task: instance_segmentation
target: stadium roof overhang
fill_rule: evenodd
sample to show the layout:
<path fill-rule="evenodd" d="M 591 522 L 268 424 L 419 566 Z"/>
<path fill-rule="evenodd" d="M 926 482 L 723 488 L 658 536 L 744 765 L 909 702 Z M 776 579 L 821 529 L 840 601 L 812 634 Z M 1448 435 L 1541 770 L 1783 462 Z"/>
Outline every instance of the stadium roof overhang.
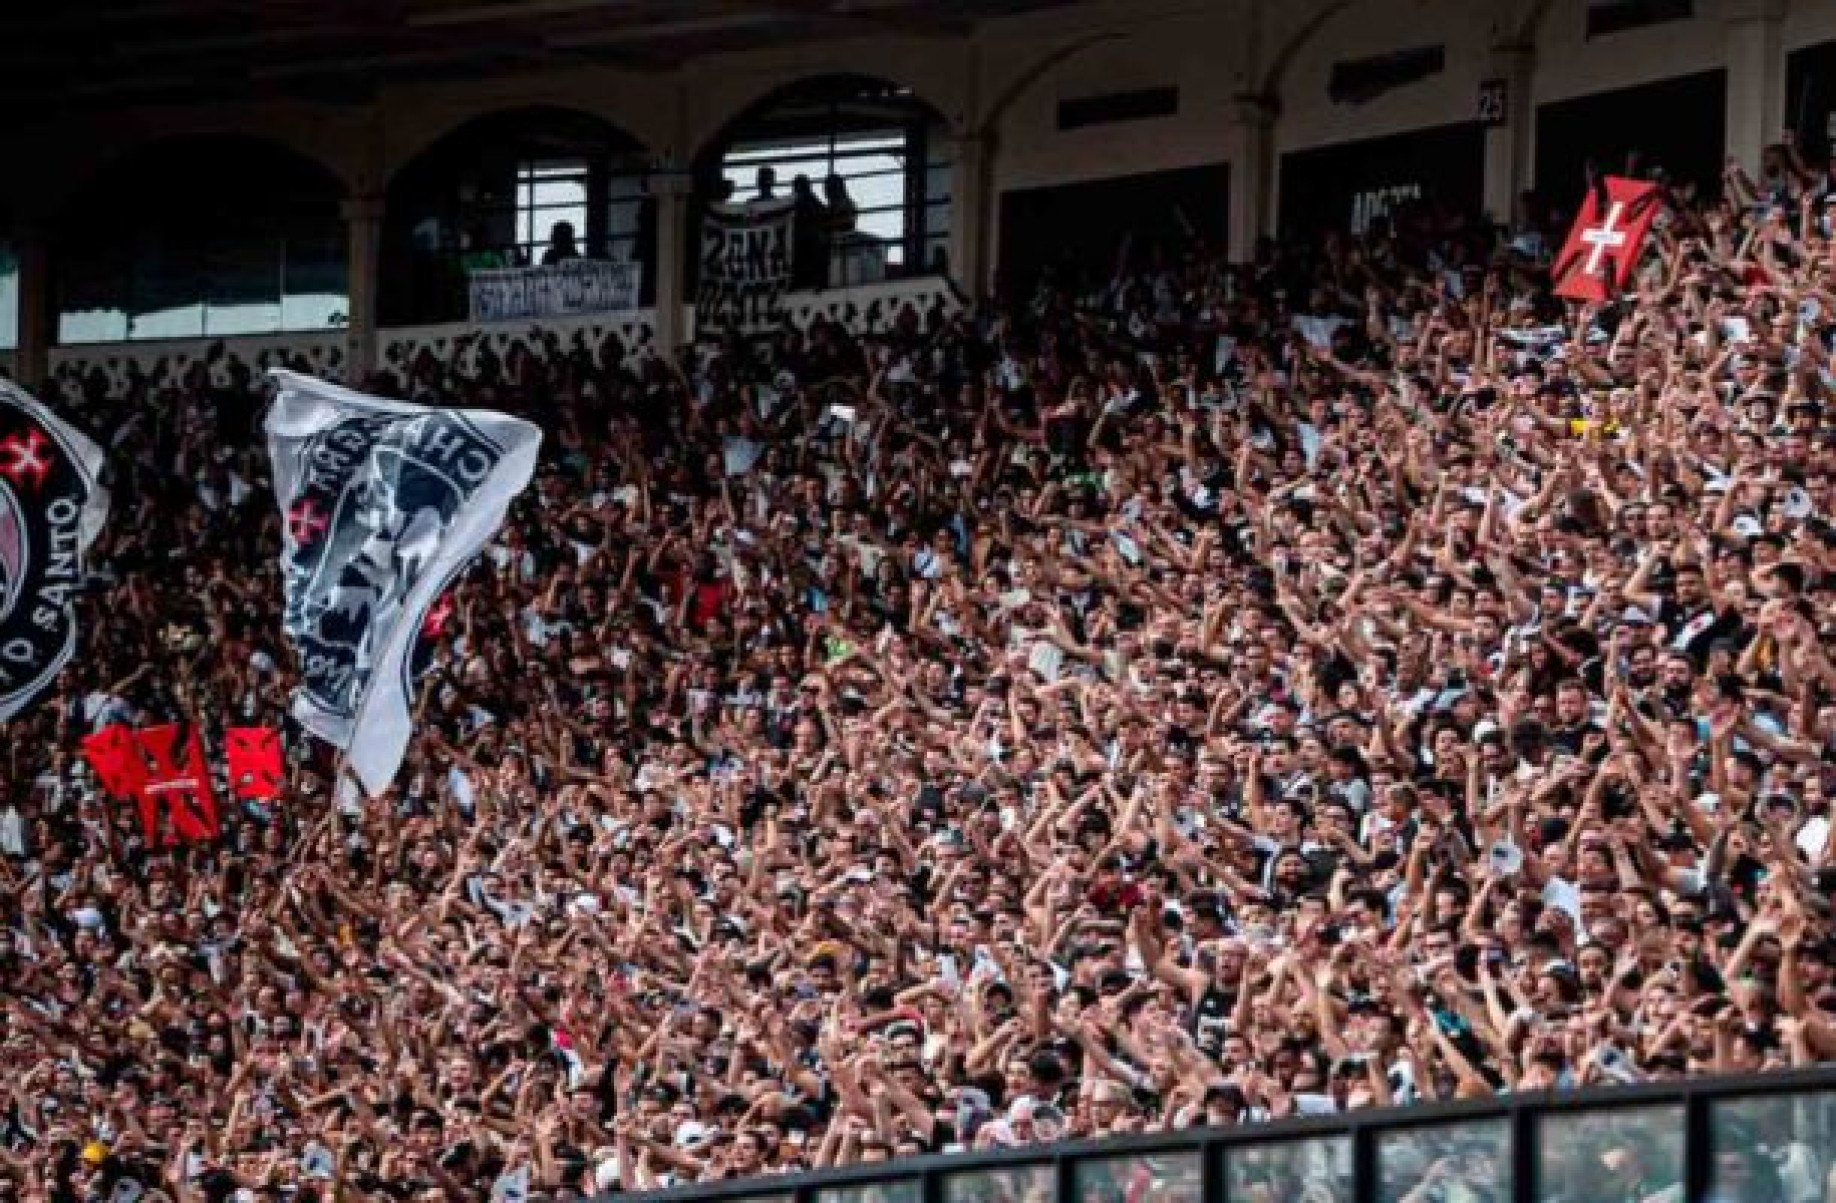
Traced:
<path fill-rule="evenodd" d="M 281 96 L 357 102 L 396 82 L 481 78 L 538 70 L 602 66 L 634 71 L 669 71 L 704 55 L 860 36 L 956 37 L 969 33 L 978 21 L 1064 4 L 1068 0 L 56 0 L 12 5 L 0 43 L 0 102 L 62 108 Z"/>

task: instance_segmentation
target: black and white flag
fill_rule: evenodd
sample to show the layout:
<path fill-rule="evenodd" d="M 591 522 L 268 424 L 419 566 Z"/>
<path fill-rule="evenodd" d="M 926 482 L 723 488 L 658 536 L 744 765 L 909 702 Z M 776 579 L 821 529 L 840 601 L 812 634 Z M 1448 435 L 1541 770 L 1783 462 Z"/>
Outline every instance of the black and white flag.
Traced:
<path fill-rule="evenodd" d="M 273 371 L 279 393 L 265 423 L 284 528 L 285 629 L 298 652 L 303 681 L 294 698 L 293 714 L 309 731 L 342 750 L 364 788 L 374 796 L 387 788 L 404 756 L 412 725 L 411 659 L 417 635 L 432 604 L 499 529 L 514 498 L 530 483 L 536 462 L 541 432 L 527 422 L 489 411 L 440 410 L 372 397 L 294 373 Z"/>
<path fill-rule="evenodd" d="M 101 450 L 11 383 L 0 379 L 0 722 L 25 709 L 57 676 L 74 653 L 77 637 L 74 601 L 84 579 L 83 556 L 107 517 L 109 497 L 98 481 L 103 462 Z"/>
<path fill-rule="evenodd" d="M 737 205 L 710 205 L 703 217 L 701 259 L 696 318 L 698 325 L 716 328 L 735 327 L 749 331 L 777 321 L 779 301 L 792 282 L 795 241 L 795 205 L 788 197 L 778 201 Z"/>

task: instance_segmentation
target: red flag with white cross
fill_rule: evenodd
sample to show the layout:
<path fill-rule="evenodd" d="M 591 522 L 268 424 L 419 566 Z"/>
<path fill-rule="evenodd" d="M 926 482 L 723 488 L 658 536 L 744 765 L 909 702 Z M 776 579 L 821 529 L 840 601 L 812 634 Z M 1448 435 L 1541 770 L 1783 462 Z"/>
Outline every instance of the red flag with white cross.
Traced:
<path fill-rule="evenodd" d="M 135 735 L 146 768 L 139 799 L 142 825 L 149 847 L 164 847 L 180 842 L 197 842 L 215 838 L 220 830 L 217 804 L 200 733 L 193 725 L 182 723 L 145 728 Z"/>
<path fill-rule="evenodd" d="M 281 796 L 284 773 L 284 760 L 279 730 L 269 728 L 228 727 L 225 732 L 225 751 L 227 772 L 232 793 L 239 799 L 274 800 Z"/>
<path fill-rule="evenodd" d="M 115 723 L 82 739 L 83 752 L 103 790 L 115 798 L 124 801 L 137 799 L 145 780 L 145 763 L 140 754 L 133 730 Z"/>
<path fill-rule="evenodd" d="M 1647 234 L 1663 203 L 1657 184 L 1610 175 L 1587 193 L 1572 230 L 1551 269 L 1556 294 L 1570 299 L 1603 303 L 1626 288 L 1638 263 Z"/>

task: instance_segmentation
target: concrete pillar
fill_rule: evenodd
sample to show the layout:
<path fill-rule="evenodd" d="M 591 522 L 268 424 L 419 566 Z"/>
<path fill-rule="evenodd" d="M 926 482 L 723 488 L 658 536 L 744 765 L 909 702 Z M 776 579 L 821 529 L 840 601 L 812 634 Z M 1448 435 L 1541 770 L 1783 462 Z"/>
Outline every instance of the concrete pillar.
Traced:
<path fill-rule="evenodd" d="M 692 338 L 691 298 L 686 288 L 688 256 L 696 249 L 688 245 L 692 233 L 691 210 L 693 184 L 691 176 L 684 168 L 666 167 L 649 176 L 649 187 L 656 204 L 657 216 L 656 277 L 654 290 L 655 332 L 658 354 L 672 355 Z"/>
<path fill-rule="evenodd" d="M 1534 169 L 1532 155 L 1535 112 L 1531 90 L 1534 65 L 1534 48 L 1529 44 L 1494 46 L 1490 52 L 1485 80 L 1503 84 L 1503 122 L 1486 127 L 1485 138 L 1484 200 L 1486 212 L 1493 221 L 1510 228 L 1516 225 L 1518 197 L 1528 188 Z"/>
<path fill-rule="evenodd" d="M 991 132 L 955 135 L 951 204 L 950 271 L 958 286 L 973 297 L 981 297 L 990 291 L 995 263 L 991 245 L 993 225 L 993 164 L 995 140 Z"/>
<path fill-rule="evenodd" d="M 1233 129 L 1235 152 L 1231 161 L 1228 243 L 1230 261 L 1240 263 L 1253 260 L 1258 239 L 1275 233 L 1276 169 L 1274 134 L 1278 105 L 1274 97 L 1261 94 L 1243 94 L 1233 98 Z"/>
<path fill-rule="evenodd" d="M 55 314 L 47 234 L 42 227 L 24 225 L 17 232 L 15 250 L 17 256 L 18 334 L 15 368 L 18 379 L 28 390 L 40 387 L 49 376 L 49 351 L 55 342 Z"/>
<path fill-rule="evenodd" d="M 1726 107 L 1726 151 L 1750 172 L 1757 172 L 1763 148 L 1779 140 L 1785 113 L 1784 53 L 1781 33 L 1785 6 L 1784 0 L 1724 0 L 1722 7 L 1725 24 L 1724 43 L 1727 74 Z"/>
<path fill-rule="evenodd" d="M 347 198 L 342 207 L 347 226 L 347 271 L 348 313 L 345 381 L 353 387 L 360 387 L 365 377 L 375 369 L 377 352 L 378 299 L 384 201 L 380 195 L 364 194 Z"/>

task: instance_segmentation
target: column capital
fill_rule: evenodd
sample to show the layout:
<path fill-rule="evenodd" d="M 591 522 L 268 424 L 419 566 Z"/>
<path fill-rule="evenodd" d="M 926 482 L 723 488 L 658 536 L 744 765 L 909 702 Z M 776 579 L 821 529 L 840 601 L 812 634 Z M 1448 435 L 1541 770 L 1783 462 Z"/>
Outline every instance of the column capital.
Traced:
<path fill-rule="evenodd" d="M 947 136 L 951 144 L 960 154 L 983 153 L 993 146 L 995 139 L 992 131 L 984 129 L 952 129 Z"/>
<path fill-rule="evenodd" d="M 1536 50 L 1533 42 L 1514 40 L 1499 40 L 1488 47 L 1488 55 L 1495 69 L 1526 66 L 1533 62 L 1536 56 Z"/>
<path fill-rule="evenodd" d="M 1279 97 L 1269 92 L 1240 92 L 1231 97 L 1233 115 L 1239 123 L 1267 127 L 1272 126 L 1279 114 L 1281 107 Z"/>
<path fill-rule="evenodd" d="M 385 211 L 385 198 L 380 194 L 357 194 L 345 198 L 340 204 L 341 214 L 348 223 L 355 224 L 362 222 L 381 222 Z"/>
<path fill-rule="evenodd" d="M 647 194 L 660 200 L 664 199 L 693 196 L 695 180 L 692 173 L 688 168 L 673 162 L 662 162 L 651 165 L 644 178 L 644 186 Z"/>

